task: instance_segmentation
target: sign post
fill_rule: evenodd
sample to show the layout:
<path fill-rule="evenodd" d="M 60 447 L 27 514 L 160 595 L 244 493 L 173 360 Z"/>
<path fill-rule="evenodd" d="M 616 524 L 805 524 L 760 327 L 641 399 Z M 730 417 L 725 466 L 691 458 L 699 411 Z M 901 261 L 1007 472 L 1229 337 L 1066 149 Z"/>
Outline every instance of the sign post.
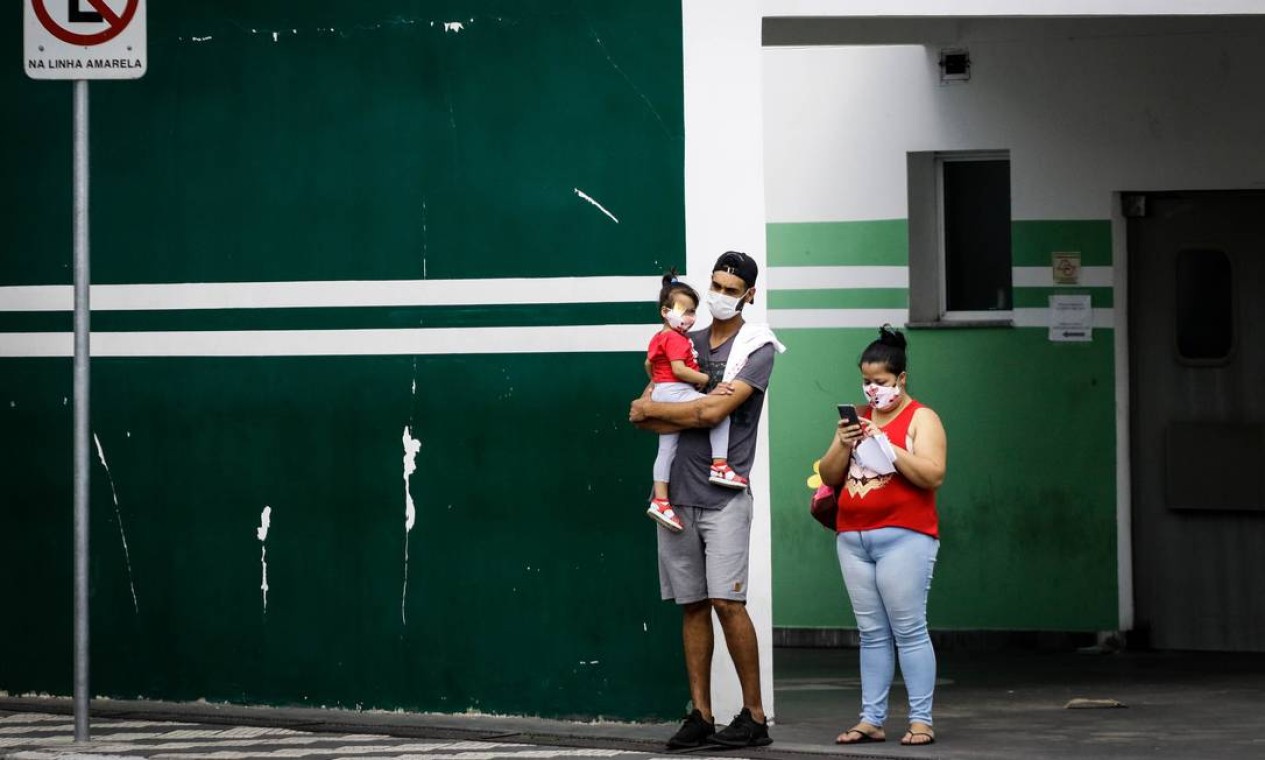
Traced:
<path fill-rule="evenodd" d="M 73 132 L 74 362 L 73 377 L 74 401 L 74 738 L 77 743 L 89 740 L 89 612 L 88 608 L 90 383 L 89 234 L 89 160 L 88 79 L 137 79 L 146 72 L 147 58 L 145 0 L 24 0 L 24 59 L 26 74 L 33 79 L 73 80 Z"/>

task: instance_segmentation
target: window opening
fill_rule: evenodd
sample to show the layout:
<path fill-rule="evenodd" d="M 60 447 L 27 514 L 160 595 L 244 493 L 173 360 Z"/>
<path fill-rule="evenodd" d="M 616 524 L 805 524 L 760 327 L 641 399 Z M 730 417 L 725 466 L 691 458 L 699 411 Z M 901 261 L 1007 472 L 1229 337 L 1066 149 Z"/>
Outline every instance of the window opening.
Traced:
<path fill-rule="evenodd" d="M 1226 253 L 1220 250 L 1183 250 L 1178 252 L 1175 271 L 1176 303 L 1176 340 L 1179 357 L 1186 362 L 1194 364 L 1223 363 L 1229 359 L 1233 347 L 1235 332 L 1232 264 Z"/>

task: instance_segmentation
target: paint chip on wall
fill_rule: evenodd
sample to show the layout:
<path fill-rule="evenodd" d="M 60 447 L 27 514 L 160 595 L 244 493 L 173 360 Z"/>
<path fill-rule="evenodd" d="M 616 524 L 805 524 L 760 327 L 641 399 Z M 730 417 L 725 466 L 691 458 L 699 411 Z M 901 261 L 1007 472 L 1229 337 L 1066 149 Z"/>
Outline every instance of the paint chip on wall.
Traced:
<path fill-rule="evenodd" d="M 266 616 L 269 587 L 267 573 L 266 544 L 261 547 L 261 588 L 264 613 Z M 266 504 L 260 516 L 260 525 L 256 530 L 257 539 L 262 543 L 266 541 L 271 523 L 272 508 Z"/>

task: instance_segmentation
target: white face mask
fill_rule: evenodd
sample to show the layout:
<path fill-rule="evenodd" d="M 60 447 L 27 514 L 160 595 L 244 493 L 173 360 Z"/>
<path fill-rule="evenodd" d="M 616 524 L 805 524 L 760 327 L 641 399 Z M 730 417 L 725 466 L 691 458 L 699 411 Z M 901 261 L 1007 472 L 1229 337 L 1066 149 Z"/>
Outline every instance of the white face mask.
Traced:
<path fill-rule="evenodd" d="M 734 318 L 739 312 L 740 298 L 729 296 L 713 291 L 709 291 L 706 295 L 706 304 L 714 319 L 724 321 Z"/>
<path fill-rule="evenodd" d="M 899 403 L 902 393 L 900 386 L 887 386 L 863 384 L 862 389 L 872 408 L 882 411 L 889 409 Z"/>

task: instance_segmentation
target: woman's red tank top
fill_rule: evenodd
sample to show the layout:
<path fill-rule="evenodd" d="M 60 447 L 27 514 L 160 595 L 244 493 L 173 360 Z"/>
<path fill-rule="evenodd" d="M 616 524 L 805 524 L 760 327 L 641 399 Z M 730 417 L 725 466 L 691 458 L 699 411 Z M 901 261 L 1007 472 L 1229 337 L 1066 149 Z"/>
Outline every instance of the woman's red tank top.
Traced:
<path fill-rule="evenodd" d="M 899 527 L 926 534 L 938 539 L 938 522 L 935 491 L 919 488 L 898 472 L 882 475 L 864 469 L 852 461 L 839 494 L 836 526 L 838 531 L 860 531 L 888 527 Z M 908 431 L 915 412 L 923 406 L 919 402 L 912 401 L 897 417 L 880 429 L 885 432 L 893 445 L 909 451 Z M 861 409 L 862 416 L 870 418 L 871 409 Z"/>

